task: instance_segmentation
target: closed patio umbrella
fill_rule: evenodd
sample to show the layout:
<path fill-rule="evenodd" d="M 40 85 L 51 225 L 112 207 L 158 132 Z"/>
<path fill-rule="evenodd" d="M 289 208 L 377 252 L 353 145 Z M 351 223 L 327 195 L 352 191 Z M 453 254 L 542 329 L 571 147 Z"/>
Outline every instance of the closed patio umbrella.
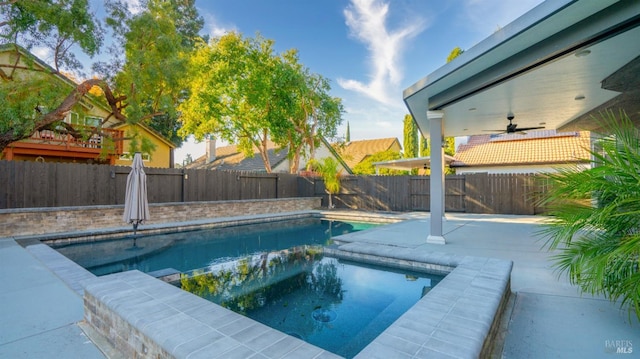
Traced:
<path fill-rule="evenodd" d="M 127 223 L 133 223 L 134 236 L 139 225 L 150 218 L 147 195 L 146 176 L 144 169 L 141 153 L 135 153 L 132 165 L 132 169 L 127 178 L 125 202 L 123 219 Z"/>

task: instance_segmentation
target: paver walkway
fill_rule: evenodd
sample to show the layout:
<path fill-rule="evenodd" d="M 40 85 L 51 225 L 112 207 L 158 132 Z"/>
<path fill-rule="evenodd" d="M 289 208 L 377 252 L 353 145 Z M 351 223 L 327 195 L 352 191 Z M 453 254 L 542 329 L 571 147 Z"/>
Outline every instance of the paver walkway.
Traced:
<path fill-rule="evenodd" d="M 3 285 L 0 295 L 0 358 L 32 358 L 106 358 L 101 352 L 85 335 L 77 324 L 83 319 L 83 299 L 53 273 L 48 268 L 12 239 L 0 239 L 0 267 Z"/>

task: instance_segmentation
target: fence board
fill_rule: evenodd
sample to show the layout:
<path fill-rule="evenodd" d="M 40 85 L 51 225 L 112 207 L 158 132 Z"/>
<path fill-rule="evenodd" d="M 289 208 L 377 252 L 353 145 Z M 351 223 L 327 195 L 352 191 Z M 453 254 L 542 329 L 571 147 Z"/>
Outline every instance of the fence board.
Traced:
<path fill-rule="evenodd" d="M 445 210 L 452 212 L 465 212 L 465 177 L 460 175 L 456 176 L 447 176 L 445 182 Z"/>
<path fill-rule="evenodd" d="M 410 193 L 409 191 L 410 200 L 410 209 L 418 211 L 430 211 L 430 179 L 425 176 L 410 176 L 409 183 Z"/>

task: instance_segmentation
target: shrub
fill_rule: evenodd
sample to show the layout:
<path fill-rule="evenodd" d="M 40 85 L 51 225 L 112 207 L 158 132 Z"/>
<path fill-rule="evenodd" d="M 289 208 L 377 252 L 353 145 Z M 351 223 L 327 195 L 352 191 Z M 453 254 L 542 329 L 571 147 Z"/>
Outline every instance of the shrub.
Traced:
<path fill-rule="evenodd" d="M 613 301 L 621 300 L 621 306 L 629 305 L 630 315 L 633 310 L 640 319 L 640 276 L 639 265 L 640 243 L 640 132 L 623 111 L 618 115 L 607 111 L 600 121 L 603 132 L 591 152 L 594 159 L 594 167 L 584 171 L 574 169 L 548 175 L 552 184 L 543 201 L 549 210 L 551 220 L 541 233 L 547 240 L 545 246 L 559 253 L 553 256 L 554 266 L 562 273 L 567 273 L 571 283 L 578 285 L 583 292 L 603 295 Z"/>

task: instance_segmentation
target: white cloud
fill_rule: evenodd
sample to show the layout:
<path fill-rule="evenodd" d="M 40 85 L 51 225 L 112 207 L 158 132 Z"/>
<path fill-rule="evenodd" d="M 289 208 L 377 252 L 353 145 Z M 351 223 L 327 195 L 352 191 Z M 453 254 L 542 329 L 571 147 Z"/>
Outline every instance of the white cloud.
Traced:
<path fill-rule="evenodd" d="M 412 19 L 403 21 L 405 25 L 393 30 L 387 29 L 387 21 L 389 13 L 389 4 L 378 0 L 351 0 L 351 4 L 344 10 L 347 25 L 351 32 L 352 36 L 367 46 L 371 71 L 369 75 L 370 79 L 367 84 L 356 80 L 339 78 L 337 82 L 343 88 L 361 93 L 385 104 L 398 104 L 398 88 L 403 77 L 401 61 L 404 48 L 409 40 L 419 34 L 426 27 L 424 19 Z"/>
<path fill-rule="evenodd" d="M 200 13 L 201 13 L 205 21 L 205 28 L 208 34 L 211 38 L 223 36 L 227 33 L 237 30 L 235 25 L 222 24 L 216 17 L 216 16 L 200 9 Z"/>
<path fill-rule="evenodd" d="M 141 4 L 139 0 L 125 0 L 123 1 L 127 6 L 128 10 L 133 14 L 137 14 L 143 11 L 144 9 Z"/>

